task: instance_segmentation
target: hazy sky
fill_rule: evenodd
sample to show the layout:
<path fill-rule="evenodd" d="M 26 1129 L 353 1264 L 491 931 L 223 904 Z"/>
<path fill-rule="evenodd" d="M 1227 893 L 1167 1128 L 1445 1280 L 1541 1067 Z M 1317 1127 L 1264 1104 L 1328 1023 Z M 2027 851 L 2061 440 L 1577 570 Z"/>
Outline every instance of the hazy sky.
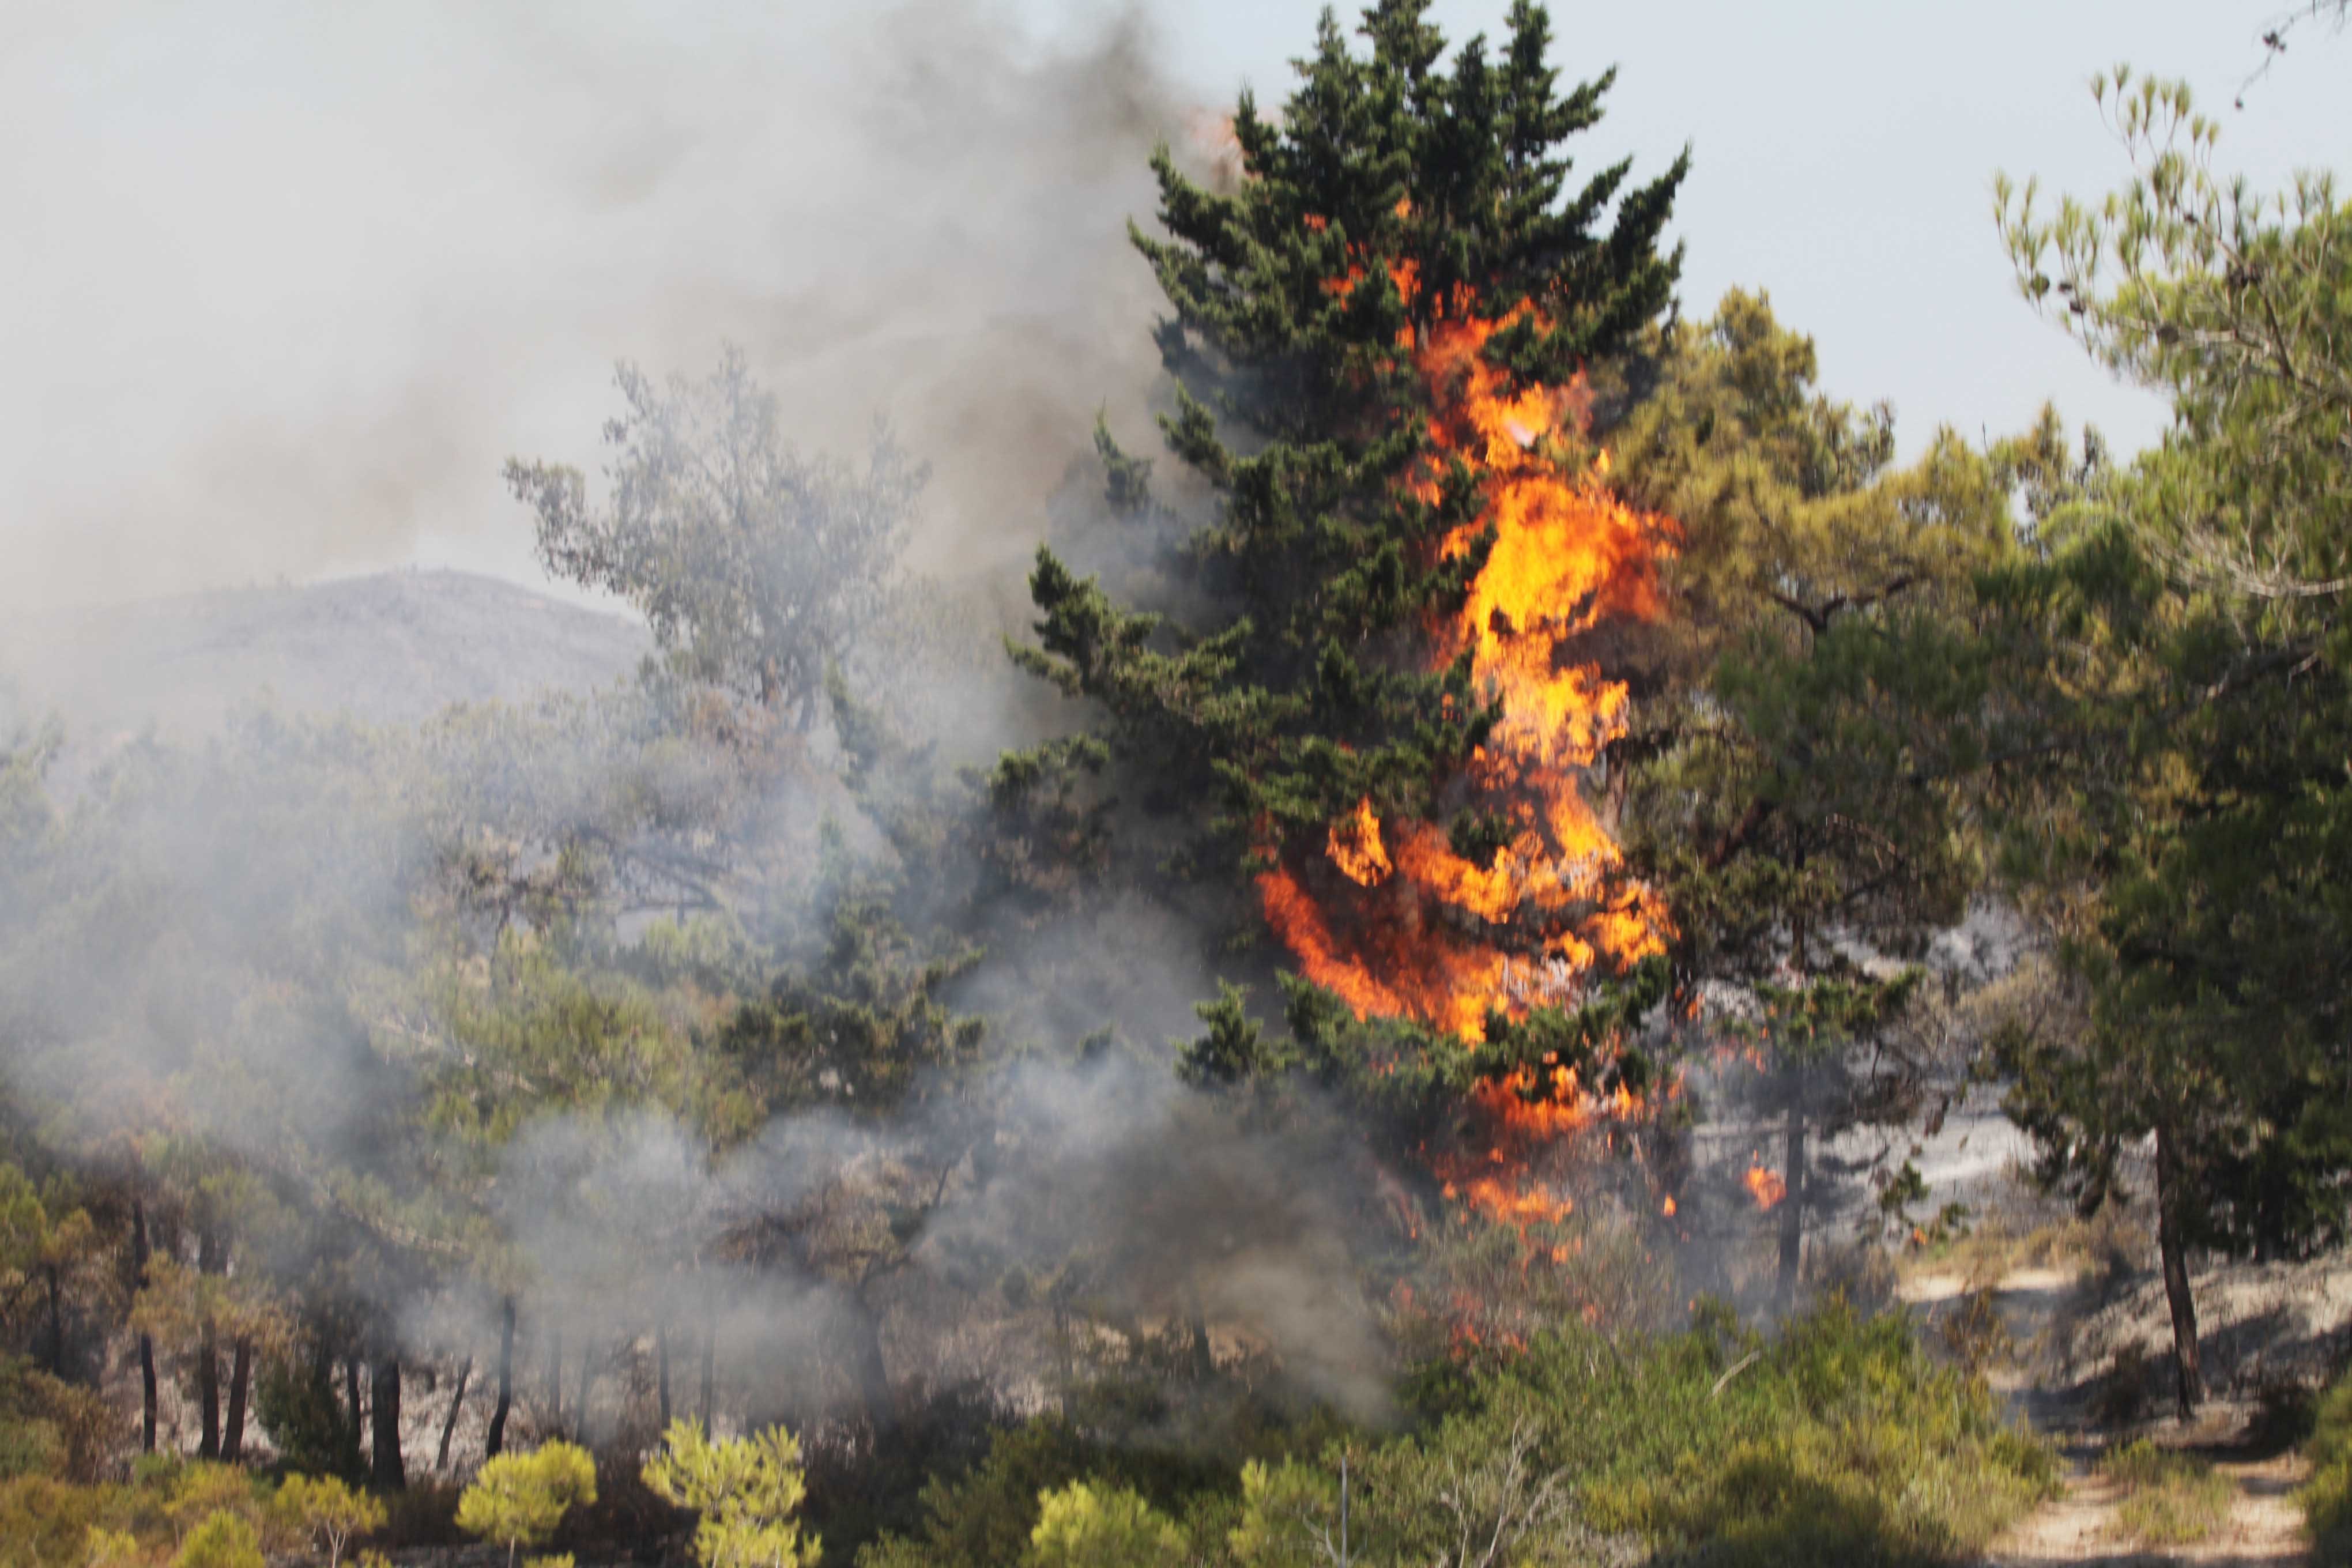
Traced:
<path fill-rule="evenodd" d="M 1125 428 L 1142 422 L 1152 292 L 1120 237 L 1123 214 L 1149 212 L 1143 151 L 1224 109 L 1244 79 L 1278 103 L 1318 7 L 1264 0 L 1195 0 L 1121 13 L 1079 0 L 852 4 L 240 0 L 199 8 L 143 0 L 0 0 L 0 610 L 429 561 L 532 578 L 526 522 L 496 478 L 509 452 L 593 464 L 616 356 L 661 371 L 706 368 L 724 337 L 743 342 L 812 445 L 843 446 L 885 412 L 939 461 L 932 562 L 996 566 L 1024 555 L 1035 506 L 1102 406 Z M 2114 184 L 2123 165 L 2082 83 L 2113 59 L 2189 77 L 2225 126 L 2221 161 L 2271 183 L 2294 165 L 2346 166 L 2352 43 L 2312 27 L 2234 111 L 2273 0 L 1685 1 L 1678 5 L 1554 6 L 1567 71 L 1622 70 L 1585 166 L 1629 152 L 1654 171 L 1687 141 L 1696 159 L 1679 209 L 1687 311 L 1703 314 L 1729 284 L 1768 288 L 1783 318 L 1816 334 L 1832 391 L 1895 402 L 1911 448 L 1936 422 L 1997 431 L 2021 424 L 2046 396 L 2130 446 L 2154 434 L 2158 410 L 2103 377 L 2017 301 L 1987 213 L 1996 167 L 2088 194 Z M 1506 0 L 1444 0 L 1435 14 L 1452 35 L 1498 28 Z"/>

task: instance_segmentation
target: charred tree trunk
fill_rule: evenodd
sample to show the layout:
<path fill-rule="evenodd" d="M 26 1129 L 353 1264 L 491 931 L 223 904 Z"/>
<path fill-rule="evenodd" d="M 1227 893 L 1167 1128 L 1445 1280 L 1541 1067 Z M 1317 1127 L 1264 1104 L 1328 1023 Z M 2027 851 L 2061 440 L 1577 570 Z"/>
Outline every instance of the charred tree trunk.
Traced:
<path fill-rule="evenodd" d="M 457 1424 L 472 1372 L 473 1359 L 469 1354 L 463 1363 L 456 1383 L 450 1405 L 443 1423 L 436 1455 L 435 1467 L 436 1473 L 446 1473 L 448 1465 L 450 1449 L 455 1428 Z"/>
<path fill-rule="evenodd" d="M 590 1419 L 590 1395 L 593 1379 L 594 1342 L 593 1336 L 584 1336 L 581 1349 L 575 1424 L 577 1428 L 576 1440 L 583 1447 L 593 1447 Z"/>
<path fill-rule="evenodd" d="M 355 1356 L 346 1356 L 343 1363 L 346 1413 L 348 1419 L 345 1433 L 345 1468 L 353 1477 L 361 1474 L 363 1467 L 362 1442 L 364 1417 L 359 1359 Z"/>
<path fill-rule="evenodd" d="M 249 1338 L 240 1337 L 233 1344 L 231 1375 L 221 1455 L 225 1460 L 234 1463 L 241 1458 L 252 1359 L 252 1344 Z"/>
<path fill-rule="evenodd" d="M 1805 1205 L 1806 1121 L 1801 1068 L 1793 1068 L 1784 1137 L 1784 1192 L 1781 1202 L 1776 1294 L 1780 1311 L 1785 1313 L 1794 1306 L 1801 1272 Z"/>
<path fill-rule="evenodd" d="M 220 1458 L 220 1416 L 216 1326 L 208 1310 L 200 1319 L 198 1357 L 196 1372 L 201 1417 L 199 1457 L 207 1459 Z M 217 1247 L 210 1226 L 198 1230 L 198 1272 L 200 1279 L 218 1271 Z"/>
<path fill-rule="evenodd" d="M 715 1359 L 719 1318 L 715 1290 L 707 1290 L 705 1318 L 700 1352 L 700 1381 L 699 1396 L 700 1416 L 706 1434 L 711 1430 L 714 1414 Z"/>
<path fill-rule="evenodd" d="M 666 1321 L 656 1324 L 656 1341 L 658 1410 L 661 1429 L 666 1433 L 672 1422 L 672 1410 L 669 1349 Z"/>
<path fill-rule="evenodd" d="M 860 1298 L 848 1325 L 850 1363 L 849 1370 L 872 1429 L 877 1435 L 889 1431 L 895 1423 L 895 1406 L 882 1347 L 879 1318 Z"/>
<path fill-rule="evenodd" d="M 152 1336 L 143 1331 L 137 1336 L 142 1384 L 142 1453 L 152 1454 L 157 1437 L 158 1386 Z M 134 1196 L 132 1204 L 133 1291 L 145 1286 L 151 1247 L 142 1198 Z"/>
<path fill-rule="evenodd" d="M 405 1489 L 405 1469 L 401 1437 L 401 1366 L 396 1353 L 385 1352 L 374 1362 L 372 1391 L 373 1482 L 378 1489 L 397 1491 Z"/>
<path fill-rule="evenodd" d="M 47 1365 L 50 1375 L 61 1381 L 65 1378 L 65 1358 L 62 1300 L 62 1265 L 51 1262 L 45 1269 L 47 1308 Z"/>
<path fill-rule="evenodd" d="M 551 1325 L 547 1366 L 547 1394 L 549 1405 L 549 1431 L 551 1436 L 561 1436 L 562 1432 L 562 1394 L 563 1375 L 561 1329 Z"/>
<path fill-rule="evenodd" d="M 2177 1378 L 2177 1408 L 2181 1420 L 2191 1419 L 2204 1395 L 2195 1310 L 2186 1258 L 2187 1232 L 2184 1211 L 2189 1199 L 2173 1140 L 2168 1131 L 2159 1125 L 2156 1138 L 2156 1176 L 2159 1244 L 2163 1279 L 2172 1323 Z"/>
<path fill-rule="evenodd" d="M 512 1297 L 508 1297 L 501 1303 L 500 1338 L 498 1368 L 498 1393 L 485 1443 L 485 1458 L 495 1458 L 502 1451 L 506 1426 L 511 1407 L 513 1384 L 513 1353 L 516 1326 L 516 1307 Z"/>

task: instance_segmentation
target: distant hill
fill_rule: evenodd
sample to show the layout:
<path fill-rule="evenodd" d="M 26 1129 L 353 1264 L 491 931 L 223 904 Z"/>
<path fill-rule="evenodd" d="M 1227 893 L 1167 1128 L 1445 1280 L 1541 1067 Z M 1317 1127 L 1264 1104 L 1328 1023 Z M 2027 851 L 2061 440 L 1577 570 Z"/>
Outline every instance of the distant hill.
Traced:
<path fill-rule="evenodd" d="M 370 722 L 415 721 L 453 702 L 523 699 L 549 689 L 585 691 L 630 674 L 652 645 L 646 627 L 624 616 L 565 604 L 509 582 L 453 571 L 417 570 L 289 586 L 221 591 L 102 608 L 32 615 L 0 628 L 0 668 L 32 707 L 59 710 L 78 740 L 101 740 L 153 724 L 182 735 L 213 728 L 235 707 L 267 696 L 282 710 L 310 715 L 346 713 Z"/>

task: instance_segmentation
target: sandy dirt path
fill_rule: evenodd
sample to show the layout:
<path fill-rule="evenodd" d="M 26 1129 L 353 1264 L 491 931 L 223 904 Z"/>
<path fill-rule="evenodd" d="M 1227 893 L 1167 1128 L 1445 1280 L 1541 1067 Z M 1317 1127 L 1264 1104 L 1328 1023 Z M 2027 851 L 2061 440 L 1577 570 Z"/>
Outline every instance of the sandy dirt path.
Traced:
<path fill-rule="evenodd" d="M 2291 1453 L 2260 1459 L 2217 1455 L 2214 1468 L 2237 1488 L 2227 1520 L 2204 1542 L 2179 1547 L 2143 1547 L 2129 1540 L 2116 1521 L 2122 1490 L 2096 1474 L 2096 1450 L 2084 1442 L 2078 1415 L 2037 1384 L 2031 1369 L 2038 1360 L 2042 1340 L 2073 1278 L 2053 1269 L 2012 1270 L 1996 1289 L 1995 1305 L 2010 1340 L 2009 1352 L 1990 1372 L 1991 1379 L 2019 1414 L 2069 1447 L 2065 1491 L 1996 1538 L 1984 1559 L 1989 1568 L 2052 1568 L 2062 1563 L 2089 1568 L 2152 1568 L 2161 1564 L 2281 1565 L 2308 1563 L 2308 1547 L 2294 1493 L 2303 1476 L 2302 1461 Z M 1918 1278 L 1905 1283 L 1902 1297 L 1934 1318 L 1957 1305 L 1967 1287 L 1957 1276 Z M 2218 1427 L 2186 1435 L 2200 1444 L 2218 1445 L 2230 1436 Z"/>
<path fill-rule="evenodd" d="M 2168 1564 L 2290 1564 L 2308 1562 L 2300 1513 L 2291 1493 L 2301 1478 L 2299 1461 L 2290 1455 L 2267 1459 L 2216 1462 L 2215 1469 L 2233 1481 L 2238 1490 L 2226 1521 L 2204 1542 L 2180 1547 L 2138 1548 L 2120 1535 L 2116 1516 L 2121 1492 L 2083 1462 L 2072 1465 L 2065 1494 L 2041 1508 L 1994 1542 L 1986 1560 L 1995 1568 L 2039 1568 L 2058 1564 L 2094 1565 L 2097 1568 Z"/>

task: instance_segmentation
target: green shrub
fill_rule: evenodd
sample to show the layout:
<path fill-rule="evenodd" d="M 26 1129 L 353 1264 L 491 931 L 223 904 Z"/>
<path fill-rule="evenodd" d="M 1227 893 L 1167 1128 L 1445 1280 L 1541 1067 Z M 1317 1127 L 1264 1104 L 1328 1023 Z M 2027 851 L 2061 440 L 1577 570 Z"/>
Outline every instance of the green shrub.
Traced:
<path fill-rule="evenodd" d="M 75 1486 L 48 1477 L 28 1476 L 0 1482 L 0 1568 L 80 1568 L 90 1530 L 104 1521 L 109 1496 L 103 1489 Z"/>
<path fill-rule="evenodd" d="M 2346 1375 L 2322 1396 L 2314 1414 L 2312 1433 L 2305 1449 L 2313 1471 L 2299 1497 L 2315 1545 L 2315 1562 L 2323 1568 L 2345 1568 L 2352 1563 L 2352 1374 Z"/>
<path fill-rule="evenodd" d="M 302 1538 L 327 1550 L 329 1568 L 337 1568 L 348 1542 L 354 1535 L 382 1529 L 388 1516 L 383 1503 L 332 1476 L 312 1477 L 299 1474 L 289 1478 L 278 1490 L 274 1510 Z"/>
<path fill-rule="evenodd" d="M 643 1468 L 644 1483 L 666 1502 L 700 1514 L 693 1542 L 702 1568 L 800 1568 L 815 1563 L 820 1552 L 814 1537 L 803 1537 L 795 1516 L 806 1493 L 797 1441 L 780 1426 L 729 1442 L 708 1439 L 698 1420 L 674 1421 L 666 1436 L 664 1450 Z"/>
<path fill-rule="evenodd" d="M 1180 1568 L 1188 1552 L 1184 1532 L 1131 1489 L 1077 1482 L 1039 1496 L 1039 1516 L 1023 1562 L 1030 1568 Z"/>
<path fill-rule="evenodd" d="M 2118 1531 L 2132 1541 L 2155 1545 L 2180 1545 L 2205 1540 L 2227 1515 L 2234 1489 L 2228 1479 L 2194 1457 L 2161 1449 L 2142 1438 L 2109 1455 L 2098 1467 L 2102 1475 L 2123 1489 L 2125 1495 L 2117 1510 Z"/>
<path fill-rule="evenodd" d="M 528 1454 L 504 1454 L 488 1461 L 461 1496 L 456 1521 L 465 1531 L 507 1547 L 510 1568 L 519 1548 L 544 1544 L 573 1505 L 595 1501 L 595 1469 L 588 1452 L 575 1445 L 554 1439 Z"/>
<path fill-rule="evenodd" d="M 173 1568 L 265 1568 L 258 1533 L 253 1522 L 240 1513 L 225 1511 L 211 1515 L 191 1531 L 173 1561 Z"/>

